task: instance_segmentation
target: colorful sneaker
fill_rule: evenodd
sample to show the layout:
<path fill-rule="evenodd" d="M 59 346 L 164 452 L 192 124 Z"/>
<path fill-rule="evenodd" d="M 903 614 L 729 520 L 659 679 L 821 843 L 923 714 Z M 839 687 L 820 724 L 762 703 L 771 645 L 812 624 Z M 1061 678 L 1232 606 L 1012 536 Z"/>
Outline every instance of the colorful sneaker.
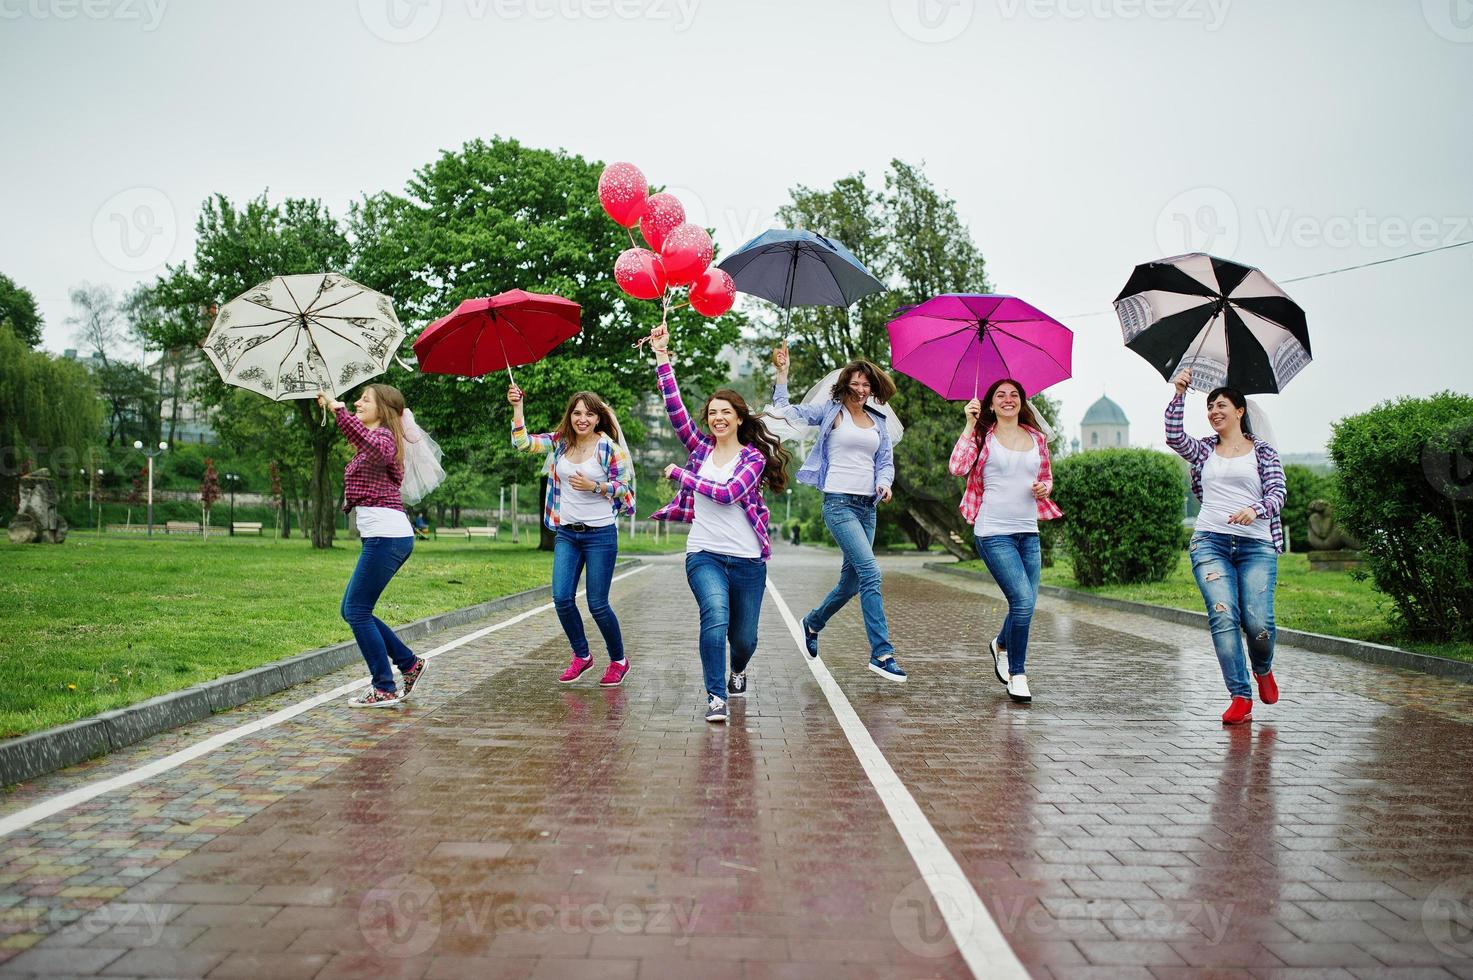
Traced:
<path fill-rule="evenodd" d="M 728 697 L 745 697 L 747 693 L 747 681 L 745 673 L 730 673 L 728 679 Z"/>
<path fill-rule="evenodd" d="M 1255 675 L 1260 699 L 1264 704 L 1275 704 L 1279 699 L 1279 689 L 1273 674 L 1271 671 L 1262 674 Z"/>
<path fill-rule="evenodd" d="M 907 675 L 893 656 L 888 656 L 883 661 L 872 657 L 868 665 L 869 669 L 891 681 L 903 683 L 907 681 Z"/>
<path fill-rule="evenodd" d="M 600 687 L 619 687 L 629 670 L 629 661 L 627 655 L 623 660 L 610 662 L 599 683 Z"/>
<path fill-rule="evenodd" d="M 1031 703 L 1032 698 L 1026 676 L 1020 673 L 1009 677 L 1007 688 L 1008 695 L 1015 703 Z"/>
<path fill-rule="evenodd" d="M 804 636 L 805 648 L 809 657 L 815 659 L 819 657 L 818 632 L 814 631 L 809 627 L 805 618 L 802 622 L 802 628 Z"/>
<path fill-rule="evenodd" d="M 1009 682 L 1009 676 L 1005 651 L 1000 648 L 995 637 L 990 642 L 989 647 L 994 663 L 995 674 L 1001 683 L 1006 687 Z"/>
<path fill-rule="evenodd" d="M 370 688 L 367 692 L 348 701 L 347 705 L 352 708 L 372 708 L 395 707 L 400 705 L 401 699 L 396 693 L 381 691 L 375 688 Z"/>
<path fill-rule="evenodd" d="M 1253 703 L 1251 698 L 1234 696 L 1231 701 L 1229 708 L 1222 714 L 1222 721 L 1224 725 L 1232 725 L 1252 721 L 1251 715 Z"/>
<path fill-rule="evenodd" d="M 568 666 L 558 679 L 559 683 L 567 684 L 576 681 L 583 673 L 591 668 L 593 664 L 593 659 L 591 655 L 586 658 L 581 658 L 575 655 Z"/>
<path fill-rule="evenodd" d="M 420 658 L 408 672 L 400 673 L 403 684 L 400 700 L 407 700 L 416 684 L 423 674 L 426 662 L 425 658 Z"/>
<path fill-rule="evenodd" d="M 706 716 L 707 722 L 724 723 L 728 721 L 728 710 L 726 701 L 714 695 L 709 695 Z"/>

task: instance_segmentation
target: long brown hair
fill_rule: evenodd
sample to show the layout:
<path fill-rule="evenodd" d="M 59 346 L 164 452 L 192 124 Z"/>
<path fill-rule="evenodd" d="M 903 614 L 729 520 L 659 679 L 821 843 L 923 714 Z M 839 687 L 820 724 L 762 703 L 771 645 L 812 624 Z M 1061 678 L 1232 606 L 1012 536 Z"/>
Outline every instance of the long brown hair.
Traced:
<path fill-rule="evenodd" d="M 871 395 L 878 404 L 885 404 L 896 392 L 896 387 L 890 375 L 874 363 L 864 359 L 856 359 L 848 364 L 842 369 L 830 393 L 832 399 L 843 401 L 848 394 L 848 386 L 854 374 L 859 373 L 865 374 L 871 385 Z"/>
<path fill-rule="evenodd" d="M 1012 385 L 1018 393 L 1020 402 L 1019 423 L 1036 430 L 1040 428 L 1032 407 L 1022 386 L 1012 378 L 1004 378 L 992 383 L 981 401 L 981 411 L 979 424 L 974 431 L 979 442 L 984 438 L 986 431 L 997 423 L 997 418 L 992 406 L 994 395 L 1003 384 Z"/>
<path fill-rule="evenodd" d="M 396 461 L 402 466 L 404 457 L 404 433 L 402 416 L 406 408 L 405 398 L 400 390 L 387 384 L 375 383 L 364 386 L 365 390 L 373 393 L 380 423 L 394 435 L 396 451 Z"/>
<path fill-rule="evenodd" d="M 593 431 L 602 433 L 618 443 L 622 437 L 621 431 L 612 409 L 608 405 L 599 395 L 591 391 L 578 391 L 569 398 L 564 413 L 553 434 L 556 439 L 569 446 L 573 445 L 575 437 L 571 416 L 578 403 L 583 402 L 585 410 L 593 412 L 598 418 Z"/>
<path fill-rule="evenodd" d="M 792 456 L 783 448 L 780 440 L 767 429 L 760 416 L 753 414 L 741 395 L 731 388 L 717 389 L 706 401 L 701 412 L 701 419 L 709 431 L 708 417 L 711 403 L 716 400 L 726 401 L 732 406 L 739 420 L 737 438 L 740 443 L 753 446 L 761 452 L 764 458 L 763 482 L 773 493 L 782 493 L 787 485 L 787 465 Z"/>

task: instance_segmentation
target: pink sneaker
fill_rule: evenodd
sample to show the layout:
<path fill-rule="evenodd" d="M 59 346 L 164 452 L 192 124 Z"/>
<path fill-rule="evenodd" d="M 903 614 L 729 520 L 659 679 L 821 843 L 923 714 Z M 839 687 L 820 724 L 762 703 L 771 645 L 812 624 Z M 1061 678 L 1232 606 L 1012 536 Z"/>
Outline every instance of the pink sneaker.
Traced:
<path fill-rule="evenodd" d="M 587 658 L 580 658 L 575 655 L 568 666 L 558 679 L 559 683 L 568 684 L 575 681 L 586 671 L 592 667 L 593 661 L 591 655 Z"/>
<path fill-rule="evenodd" d="M 599 683 L 601 687 L 619 687 L 629 670 L 629 661 L 627 656 L 621 661 L 611 661 Z"/>

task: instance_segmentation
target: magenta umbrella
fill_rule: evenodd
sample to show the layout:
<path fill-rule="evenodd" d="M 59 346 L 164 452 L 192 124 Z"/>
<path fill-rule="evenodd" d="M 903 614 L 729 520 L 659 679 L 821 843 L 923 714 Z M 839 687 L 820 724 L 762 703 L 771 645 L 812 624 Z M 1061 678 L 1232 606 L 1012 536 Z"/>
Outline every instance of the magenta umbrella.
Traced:
<path fill-rule="evenodd" d="M 1011 296 L 968 294 L 943 294 L 904 310 L 886 325 L 891 339 L 891 367 L 912 377 L 950 400 L 970 400 L 1000 378 L 1013 378 L 1030 396 L 1071 376 L 1072 331 L 1028 303 Z"/>

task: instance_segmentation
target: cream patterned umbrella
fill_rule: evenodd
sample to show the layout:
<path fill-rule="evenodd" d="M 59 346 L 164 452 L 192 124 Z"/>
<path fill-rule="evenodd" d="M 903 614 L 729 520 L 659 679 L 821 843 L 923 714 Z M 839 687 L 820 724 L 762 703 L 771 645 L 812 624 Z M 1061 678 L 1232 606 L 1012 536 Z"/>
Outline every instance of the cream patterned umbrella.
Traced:
<path fill-rule="evenodd" d="M 260 393 L 273 400 L 310 399 L 321 389 L 338 396 L 384 371 L 405 336 L 390 299 L 338 274 L 277 275 L 222 306 L 202 347 L 226 383 Z"/>

